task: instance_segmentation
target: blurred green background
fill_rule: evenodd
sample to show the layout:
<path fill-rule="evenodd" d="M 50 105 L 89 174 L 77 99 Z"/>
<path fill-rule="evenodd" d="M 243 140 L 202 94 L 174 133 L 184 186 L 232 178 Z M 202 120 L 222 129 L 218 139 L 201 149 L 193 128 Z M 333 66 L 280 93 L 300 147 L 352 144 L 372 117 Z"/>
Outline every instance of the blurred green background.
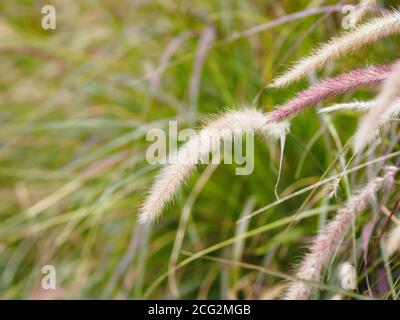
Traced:
<path fill-rule="evenodd" d="M 324 223 L 347 198 L 350 190 L 367 179 L 374 169 L 357 171 L 340 184 L 337 198 L 327 199 L 328 185 L 278 203 L 274 191 L 278 174 L 280 150 L 279 142 L 256 140 L 255 171 L 251 176 L 235 176 L 234 165 L 202 166 L 156 226 L 144 227 L 136 223 L 138 207 L 159 169 L 146 163 L 146 132 L 152 128 L 166 128 L 169 120 L 179 119 L 179 128 L 198 127 L 203 120 L 226 109 L 253 105 L 268 111 L 308 85 L 307 79 L 282 91 L 265 88 L 272 77 L 286 70 L 291 63 L 307 54 L 319 43 L 340 32 L 343 13 L 331 10 L 337 1 L 215 0 L 189 1 L 163 0 L 69 1 L 65 0 L 31 1 L 1 0 L 0 7 L 0 294 L 1 299 L 104 298 L 131 299 L 156 298 L 240 298 L 277 299 L 306 245 Z M 286 142 L 281 179 L 277 190 L 281 199 L 343 169 L 337 158 L 356 129 L 358 115 L 346 114 L 321 116 L 311 109 L 294 120 Z M 339 73 L 364 65 L 390 62 L 398 56 L 399 44 L 396 36 L 383 40 L 327 68 L 315 77 Z M 346 249 L 334 261 L 324 277 L 329 288 L 316 297 L 328 297 L 340 290 L 335 273 L 336 264 L 348 260 L 360 262 L 360 252 L 354 250 L 350 239 Z M 56 30 L 43 30 L 41 8 L 48 4 L 56 6 Z M 53 265 L 56 271 L 57 290 L 43 290 L 41 284 L 44 265 Z M 257 215 L 247 223 L 237 224 L 239 217 L 270 204 L 270 208 Z M 350 101 L 354 98 L 369 98 L 374 92 L 359 90 L 354 94 L 341 97 L 336 101 Z M 396 127 L 395 123 L 376 152 L 383 154 L 387 151 Z M 362 228 L 362 222 L 353 231 L 353 242 L 357 241 Z M 359 273 L 360 289 L 355 294 L 363 295 L 364 273 Z M 377 266 L 370 271 L 370 282 L 376 283 Z M 397 1 L 381 1 L 380 7 L 391 8 Z M 312 14 L 311 8 L 322 8 L 320 14 Z M 391 286 L 399 290 L 396 279 L 396 272 Z M 289 16 L 303 11 L 304 17 Z M 369 213 L 360 219 L 367 223 Z"/>

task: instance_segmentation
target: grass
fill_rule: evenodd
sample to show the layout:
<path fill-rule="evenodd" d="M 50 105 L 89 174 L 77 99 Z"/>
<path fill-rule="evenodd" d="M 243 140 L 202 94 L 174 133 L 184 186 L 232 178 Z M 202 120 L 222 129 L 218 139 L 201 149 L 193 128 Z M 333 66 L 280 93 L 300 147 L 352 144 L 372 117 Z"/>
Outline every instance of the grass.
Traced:
<path fill-rule="evenodd" d="M 335 198 L 327 199 L 330 181 L 342 173 L 351 156 L 348 150 L 360 116 L 352 113 L 319 115 L 312 109 L 293 120 L 285 148 L 283 167 L 278 189 L 279 200 L 274 196 L 280 157 L 279 142 L 256 141 L 255 170 L 251 176 L 234 176 L 234 166 L 222 165 L 212 169 L 203 165 L 156 225 L 145 227 L 136 224 L 138 207 L 159 169 L 146 163 L 146 133 L 151 128 L 166 128 L 169 119 L 179 119 L 179 128 L 190 128 L 194 107 L 196 111 L 195 125 L 224 109 L 253 104 L 268 112 L 307 86 L 307 79 L 282 91 L 266 88 L 273 76 L 284 71 L 292 62 L 310 53 L 315 45 L 340 32 L 341 13 L 309 15 L 277 25 L 268 24 L 287 15 L 313 8 L 335 5 L 336 1 L 139 1 L 85 1 L 5 1 L 0 3 L 0 106 L 0 271 L 0 297 L 4 299 L 39 298 L 110 298 L 131 299 L 154 298 L 277 298 L 282 292 L 283 279 L 291 279 L 294 264 L 299 261 L 306 244 L 347 199 L 351 190 L 367 181 L 383 163 L 393 163 L 400 152 L 397 145 L 390 145 L 398 136 L 397 121 L 382 135 L 382 142 L 372 155 L 353 160 Z M 384 257 L 380 248 L 366 273 L 363 269 L 359 241 L 364 224 L 372 220 L 377 224 L 372 239 L 378 235 L 386 217 L 372 208 L 363 214 L 326 272 L 318 298 L 328 298 L 336 292 L 349 299 L 368 298 L 366 276 L 375 287 Z M 344 72 L 366 64 L 391 63 L 399 50 L 398 38 L 391 37 L 347 57 L 316 76 Z M 342 261 L 354 261 L 358 271 L 358 290 L 344 293 L 334 271 Z M 376 297 L 391 298 L 390 292 L 400 293 L 399 255 L 390 259 L 385 271 L 393 277 L 388 292 Z M 41 28 L 41 5 L 53 3 L 57 11 L 57 30 L 46 31 Z M 57 270 L 57 290 L 41 290 L 42 266 L 52 264 Z M 216 32 L 203 63 L 199 60 L 199 39 L 208 26 Z M 329 102 L 344 102 L 372 97 L 372 91 L 358 90 L 355 94 L 342 96 Z M 252 216 L 247 225 L 238 223 L 249 199 L 253 199 Z M 396 1 L 379 3 L 389 9 Z M 173 272 L 176 289 L 170 287 Z M 388 209 L 394 202 L 392 197 L 387 203 Z"/>

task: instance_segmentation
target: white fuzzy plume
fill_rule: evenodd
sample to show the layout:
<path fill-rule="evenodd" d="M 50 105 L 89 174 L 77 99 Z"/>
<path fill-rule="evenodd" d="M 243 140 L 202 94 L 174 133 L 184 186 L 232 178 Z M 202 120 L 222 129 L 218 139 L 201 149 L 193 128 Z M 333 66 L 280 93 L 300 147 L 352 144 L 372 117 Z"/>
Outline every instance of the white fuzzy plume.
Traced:
<path fill-rule="evenodd" d="M 377 101 L 373 100 L 369 101 L 357 101 L 346 103 L 340 103 L 332 105 L 333 106 L 323 108 L 318 110 L 318 113 L 329 113 L 331 112 L 351 110 L 358 111 L 367 111 L 377 106 Z M 400 99 L 396 99 L 391 105 L 386 112 L 383 117 L 387 119 L 391 118 L 396 117 L 400 114 Z"/>
<path fill-rule="evenodd" d="M 392 73 L 389 76 L 384 82 L 380 93 L 376 100 L 376 106 L 370 110 L 368 114 L 361 120 L 359 127 L 355 135 L 353 147 L 356 152 L 360 152 L 370 141 L 377 133 L 380 127 L 385 124 L 387 116 L 391 113 L 393 113 L 392 106 L 395 101 L 400 95 L 400 59 L 394 66 Z"/>
<path fill-rule="evenodd" d="M 293 281 L 290 285 L 285 296 L 285 300 L 308 300 L 312 292 L 313 287 L 310 282 L 319 282 L 323 268 L 327 265 L 338 248 L 343 238 L 346 234 L 356 216 L 366 208 L 370 201 L 381 188 L 390 189 L 393 185 L 395 175 L 399 169 L 393 165 L 385 168 L 383 177 L 377 177 L 372 180 L 364 187 L 357 192 L 338 213 L 334 219 L 328 223 L 328 224 L 313 241 L 309 251 L 301 263 L 295 277 L 301 280 L 297 281 Z"/>
<path fill-rule="evenodd" d="M 195 170 L 197 164 L 201 162 L 201 159 L 219 151 L 219 142 L 222 140 L 232 141 L 233 136 L 242 134 L 249 130 L 257 132 L 267 137 L 280 137 L 285 134 L 288 127 L 288 123 L 281 123 L 267 124 L 269 119 L 267 114 L 254 109 L 246 109 L 239 111 L 229 111 L 218 118 L 212 121 L 180 148 L 177 155 L 177 161 L 167 165 L 162 169 L 151 188 L 148 195 L 140 209 L 139 218 L 139 223 L 149 223 L 155 221 L 162 211 L 165 205 L 172 200 L 181 187 Z"/>
<path fill-rule="evenodd" d="M 370 110 L 372 108 L 376 105 L 376 101 L 352 101 L 354 102 L 345 103 L 341 103 L 335 104 L 331 106 L 323 108 L 318 110 L 318 113 L 327 113 L 339 111 L 353 110 L 358 111 Z"/>
<path fill-rule="evenodd" d="M 391 256 L 400 250 L 400 225 L 398 225 L 392 229 L 387 238 L 385 242 L 385 246 L 387 254 L 390 256 Z"/>
<path fill-rule="evenodd" d="M 329 63 L 337 60 L 347 53 L 354 52 L 364 46 L 370 44 L 390 35 L 400 33 L 400 12 L 395 10 L 361 25 L 355 29 L 351 30 L 321 46 L 315 53 L 308 57 L 301 60 L 292 67 L 290 71 L 277 78 L 272 82 L 271 87 L 277 88 L 286 86 L 295 81 L 321 68 Z"/>

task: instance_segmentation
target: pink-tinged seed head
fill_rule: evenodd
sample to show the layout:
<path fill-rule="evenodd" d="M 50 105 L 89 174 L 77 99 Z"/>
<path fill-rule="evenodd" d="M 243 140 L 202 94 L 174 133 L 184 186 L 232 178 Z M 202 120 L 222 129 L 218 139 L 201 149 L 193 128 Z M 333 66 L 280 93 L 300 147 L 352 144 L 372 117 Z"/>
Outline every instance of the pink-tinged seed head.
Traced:
<path fill-rule="evenodd" d="M 393 67 L 390 65 L 380 65 L 372 67 L 360 69 L 347 73 L 338 76 L 321 82 L 301 92 L 293 99 L 282 105 L 277 107 L 277 109 L 269 114 L 268 118 L 271 123 L 276 123 L 287 119 L 295 115 L 309 107 L 317 104 L 326 99 L 332 98 L 338 95 L 353 91 L 360 87 L 369 87 L 380 83 L 386 79 L 390 73 Z"/>

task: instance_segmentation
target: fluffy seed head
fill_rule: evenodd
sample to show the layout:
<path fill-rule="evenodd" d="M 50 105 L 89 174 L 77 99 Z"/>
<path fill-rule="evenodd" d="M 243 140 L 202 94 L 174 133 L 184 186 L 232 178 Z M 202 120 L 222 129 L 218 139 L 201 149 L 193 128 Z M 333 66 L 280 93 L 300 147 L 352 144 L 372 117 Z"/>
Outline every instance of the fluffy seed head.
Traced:
<path fill-rule="evenodd" d="M 391 256 L 400 250 L 400 225 L 398 225 L 392 229 L 387 238 L 385 242 L 385 246 L 387 254 L 390 256 Z"/>
<path fill-rule="evenodd" d="M 339 111 L 353 110 L 358 111 L 369 110 L 375 106 L 377 102 L 373 101 L 352 101 L 354 102 L 344 103 L 340 103 L 332 105 L 333 106 L 323 108 L 318 110 L 318 113 L 327 113 Z"/>
<path fill-rule="evenodd" d="M 344 93 L 353 91 L 360 87 L 369 87 L 380 83 L 387 78 L 393 67 L 384 65 L 380 65 L 367 68 L 358 69 L 351 72 L 340 75 L 334 78 L 323 81 L 315 85 L 308 89 L 303 91 L 294 98 L 283 105 L 276 108 L 278 109 L 271 113 L 269 117 L 271 122 L 278 122 L 286 119 L 302 111 L 306 108 L 317 104 L 326 99 L 331 98 Z"/>
<path fill-rule="evenodd" d="M 215 152 L 220 152 L 215 148 L 219 146 L 218 141 L 224 139 L 228 139 L 235 135 L 243 134 L 246 130 L 252 130 L 268 137 L 275 137 L 284 134 L 288 128 L 288 123 L 283 123 L 267 124 L 267 115 L 255 109 L 247 109 L 240 111 L 229 111 L 218 118 L 212 121 L 201 130 L 197 135 L 192 137 L 189 141 L 180 148 L 177 155 L 177 160 L 175 163 L 167 164 L 161 171 L 151 188 L 148 195 L 140 209 L 139 218 L 139 222 L 144 223 L 150 223 L 157 219 L 166 204 L 172 200 L 181 187 L 195 170 L 197 165 L 203 157 Z M 207 141 L 206 145 L 201 142 Z"/>
<path fill-rule="evenodd" d="M 297 80 L 324 66 L 329 63 L 337 60 L 347 53 L 354 52 L 364 46 L 372 43 L 387 36 L 400 33 L 400 11 L 396 10 L 385 14 L 379 18 L 374 19 L 360 26 L 353 30 L 347 32 L 340 36 L 321 46 L 315 53 L 308 57 L 301 60 L 293 66 L 291 70 L 276 79 L 272 82 L 271 87 L 284 87 Z"/>
<path fill-rule="evenodd" d="M 178 162 L 170 164 L 163 168 L 151 188 L 147 197 L 140 210 L 139 221 L 145 223 L 154 221 L 160 214 L 165 205 L 171 201 L 180 188 L 190 176 L 203 156 L 216 152 L 214 145 L 218 146 L 217 142 L 233 134 L 240 134 L 249 129 L 257 131 L 269 137 L 281 137 L 287 129 L 287 125 L 284 121 L 310 106 L 340 94 L 352 91 L 361 86 L 370 86 L 380 83 L 387 77 L 391 70 L 391 66 L 376 66 L 372 67 L 356 70 L 322 82 L 302 92 L 296 97 L 274 111 L 268 114 L 252 109 L 248 109 L 241 111 L 231 111 L 212 121 L 201 130 L 199 134 L 191 138 L 178 152 Z M 211 142 L 205 146 L 200 142 L 206 140 L 205 136 L 209 136 Z M 200 143 L 203 147 L 199 150 Z"/>
<path fill-rule="evenodd" d="M 309 282 L 316 282 L 320 281 L 321 274 L 323 269 L 328 263 L 338 248 L 343 238 L 347 232 L 352 222 L 355 218 L 357 214 L 363 211 L 379 189 L 384 188 L 389 188 L 393 186 L 395 175 L 399 169 L 394 166 L 385 167 L 384 176 L 375 178 L 364 187 L 357 192 L 338 213 L 336 216 L 312 242 L 309 252 L 305 256 L 298 269 L 295 277 L 305 281 L 295 281 L 290 284 L 285 296 L 285 300 L 304 300 L 309 299 L 313 288 Z"/>
<path fill-rule="evenodd" d="M 370 110 L 368 114 L 362 119 L 357 132 L 356 132 L 353 145 L 356 152 L 360 152 L 377 133 L 379 129 L 386 121 L 387 114 L 392 112 L 391 107 L 395 101 L 400 95 L 400 60 L 393 67 L 390 74 L 384 82 L 380 93 L 376 100 L 376 106 Z"/>
<path fill-rule="evenodd" d="M 318 113 L 326 113 L 338 111 L 369 111 L 377 106 L 377 100 L 372 100 L 370 101 L 356 101 L 348 103 L 341 103 L 337 104 L 318 110 Z M 390 106 L 387 111 L 382 118 L 385 120 L 389 120 L 392 118 L 397 118 L 400 113 L 400 99 L 396 99 Z"/>

